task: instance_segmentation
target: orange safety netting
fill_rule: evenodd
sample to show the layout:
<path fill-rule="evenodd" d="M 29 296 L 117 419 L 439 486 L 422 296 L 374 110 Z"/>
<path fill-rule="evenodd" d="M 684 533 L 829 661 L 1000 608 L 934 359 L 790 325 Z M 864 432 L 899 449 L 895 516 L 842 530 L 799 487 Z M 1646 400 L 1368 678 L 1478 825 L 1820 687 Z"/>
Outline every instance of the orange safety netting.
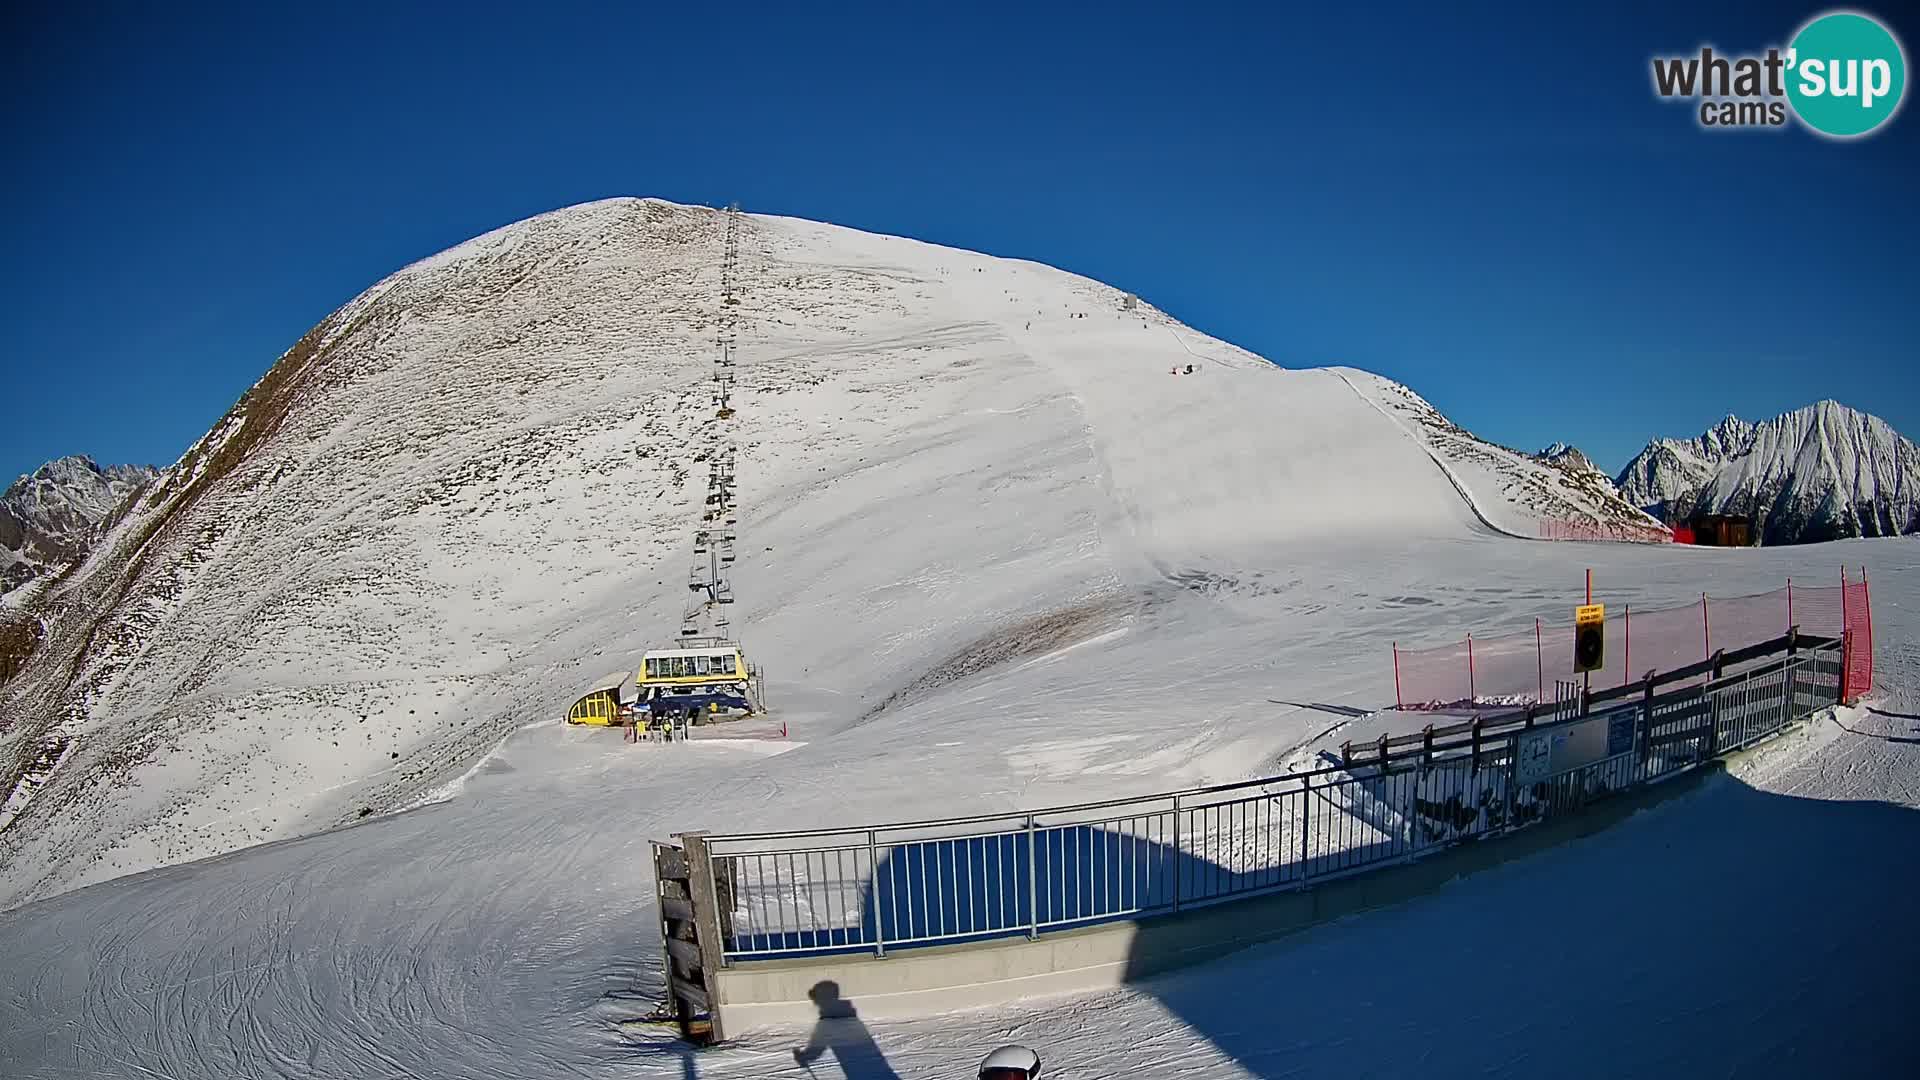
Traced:
<path fill-rule="evenodd" d="M 1795 625 L 1801 634 L 1845 638 L 1844 698 L 1852 702 L 1871 692 L 1873 652 L 1870 597 L 1864 570 L 1859 580 L 1822 588 L 1794 584 L 1757 595 L 1717 598 L 1703 594 L 1698 602 L 1670 608 L 1635 610 L 1629 605 L 1609 614 L 1606 625 L 1606 661 L 1602 672 L 1593 673 L 1594 686 L 1629 684 L 1658 671 L 1669 671 L 1711 659 L 1714 655 L 1779 638 Z M 1545 702 L 1558 681 L 1573 681 L 1573 626 L 1536 620 L 1534 627 L 1521 633 L 1486 636 L 1469 634 L 1459 642 L 1425 649 L 1393 649 L 1398 707 L 1410 709 Z"/>

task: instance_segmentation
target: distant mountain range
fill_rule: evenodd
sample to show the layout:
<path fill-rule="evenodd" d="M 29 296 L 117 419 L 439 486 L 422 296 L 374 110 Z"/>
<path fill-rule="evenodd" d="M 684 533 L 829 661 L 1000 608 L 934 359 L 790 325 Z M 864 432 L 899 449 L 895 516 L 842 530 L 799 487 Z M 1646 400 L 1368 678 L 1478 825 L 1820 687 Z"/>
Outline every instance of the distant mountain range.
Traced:
<path fill-rule="evenodd" d="M 1628 464 L 1615 482 L 1624 499 L 1669 523 L 1682 522 L 1697 512 L 1751 516 L 1759 542 L 1769 545 L 1816 542 L 1843 538 L 1899 535 L 1920 532 L 1920 448 L 1880 419 L 1828 399 L 1757 424 L 1730 416 L 1694 439 L 1656 439 Z"/>
<path fill-rule="evenodd" d="M 145 466 L 125 465 L 101 466 L 84 455 L 59 458 L 16 480 L 0 497 L 0 595 L 13 590 L 43 574 L 82 558 L 123 502 L 158 476 L 158 470 Z"/>

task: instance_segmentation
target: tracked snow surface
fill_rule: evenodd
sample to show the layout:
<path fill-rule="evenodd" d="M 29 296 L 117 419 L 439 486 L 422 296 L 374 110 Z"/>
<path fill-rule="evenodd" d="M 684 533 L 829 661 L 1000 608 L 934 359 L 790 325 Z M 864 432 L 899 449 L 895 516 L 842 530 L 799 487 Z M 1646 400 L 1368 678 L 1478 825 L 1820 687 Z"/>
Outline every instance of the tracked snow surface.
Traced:
<path fill-rule="evenodd" d="M 1883 642 L 1912 641 L 1913 541 L 1761 553 L 1526 541 L 1543 517 L 1631 520 L 1636 511 L 1455 428 L 1409 389 L 1354 369 L 1283 368 L 1195 332 L 1105 286 L 1048 268 L 794 220 L 751 216 L 744 223 L 735 431 L 742 497 L 735 630 L 759 663 L 790 738 L 651 746 L 553 722 L 585 684 L 676 629 L 714 414 L 704 384 L 719 318 L 720 214 L 648 200 L 611 200 L 509 226 L 393 275 L 307 335 L 36 609 L 48 636 L 0 695 L 1 747 L 19 761 L 56 735 L 76 747 L 0 840 L 0 916 L 0 1074 L 11 1076 L 806 1076 L 788 1052 L 806 1033 L 763 1031 L 694 1058 L 631 1021 L 658 999 L 661 978 L 646 839 L 686 828 L 802 827 L 1040 805 L 1265 774 L 1327 734 L 1328 715 L 1270 700 L 1374 705 L 1392 698 L 1388 646 L 1563 613 L 1590 565 L 1608 599 L 1648 604 L 1763 590 L 1845 560 L 1870 567 Z M 1446 927 L 1419 906 L 1359 918 L 1163 982 L 872 1029 L 876 1052 L 898 1076 L 955 1077 L 1005 1037 L 1042 1045 L 1053 1076 L 1273 1076 L 1301 1072 L 1569 1072 L 1559 1042 L 1612 1025 L 1589 1014 L 1659 1004 L 1649 973 L 1746 954 L 1749 963 L 1645 1044 L 1654 1066 L 1719 1068 L 1696 1024 L 1764 1015 L 1770 1039 L 1836 1020 L 1819 969 L 1793 968 L 1786 1005 L 1770 997 L 1744 922 L 1699 918 L 1688 941 L 1645 938 L 1664 904 L 1638 899 L 1568 932 L 1527 913 L 1625 877 L 1694 865 L 1679 836 L 1753 866 L 1830 842 L 1818 813 L 1743 832 L 1742 792 L 1916 803 L 1896 721 L 1865 713 L 1785 756 L 1782 771 L 1729 782 L 1578 847 L 1451 886 Z M 1791 882 L 1828 900 L 1829 966 L 1912 962 L 1897 946 L 1863 958 L 1850 950 L 1887 865 L 1913 876 L 1906 860 L 1860 860 Z M 1478 950 L 1518 935 L 1529 945 L 1429 970 L 1415 959 L 1436 937 Z M 1874 998 L 1844 1017 L 1861 1048 L 1891 1037 Z M 1883 649 L 1883 680 L 1909 687 L 1917 659 L 1902 643 Z M 1707 893 L 1700 903 L 1766 914 L 1751 896 Z M 1546 985 L 1578 986 L 1580 1009 L 1555 1010 Z M 1501 1046 L 1444 1024 L 1464 1008 Z M 1546 941 L 1566 963 L 1518 970 Z M 1607 1071 L 1596 1055 L 1573 1059 L 1573 1073 Z"/>
<path fill-rule="evenodd" d="M 1893 536 L 1920 532 L 1920 447 L 1893 430 L 1884 420 L 1827 400 L 1755 425 L 1731 415 L 1695 440 L 1657 439 L 1630 462 L 1617 480 L 1622 497 L 1669 522 L 1681 522 L 1696 512 L 1753 517 L 1761 543 L 1801 543 L 1853 537 Z"/>

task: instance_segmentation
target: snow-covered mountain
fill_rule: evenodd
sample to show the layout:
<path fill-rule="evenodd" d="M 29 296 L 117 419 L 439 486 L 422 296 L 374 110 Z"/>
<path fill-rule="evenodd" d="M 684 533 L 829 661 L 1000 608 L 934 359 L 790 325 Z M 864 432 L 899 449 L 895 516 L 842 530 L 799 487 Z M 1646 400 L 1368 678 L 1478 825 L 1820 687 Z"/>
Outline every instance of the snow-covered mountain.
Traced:
<path fill-rule="evenodd" d="M 20 477 L 0 495 L 0 594 L 5 594 L 36 577 L 83 556 L 110 517 L 129 495 L 154 480 L 159 471 L 150 467 L 130 465 L 100 466 L 87 456 L 67 456 L 47 463 L 32 473 Z"/>
<path fill-rule="evenodd" d="M 1529 455 L 1485 441 L 1460 427 L 1408 387 L 1382 380 L 1385 392 L 1374 396 L 1387 413 L 1422 440 L 1437 464 L 1485 523 L 1514 536 L 1579 535 L 1656 542 L 1667 540 L 1668 531 L 1661 522 L 1622 499 L 1605 473 L 1577 465 L 1586 459 L 1576 450 L 1561 455 Z"/>
<path fill-rule="evenodd" d="M 1582 451 L 1565 443 L 1555 442 L 1533 456 L 1538 460 L 1564 468 L 1585 473 L 1601 472 L 1598 468 Z M 1609 484 L 1613 478 L 1607 477 Z"/>
<path fill-rule="evenodd" d="M 1614 478 L 1603 471 L 1582 451 L 1564 443 L 1556 442 L 1534 455 L 1534 460 L 1556 467 L 1566 474 L 1564 482 L 1585 491 L 1592 502 L 1610 507 L 1631 506 L 1615 485 Z M 1651 515 L 1639 510 L 1617 511 L 1616 524 L 1628 530 L 1643 529 L 1654 535 L 1665 535 L 1663 523 Z"/>
<path fill-rule="evenodd" d="M 785 218 L 743 217 L 734 305 L 722 300 L 723 214 L 653 201 L 615 199 L 520 222 L 395 273 L 312 330 L 94 546 L 85 561 L 25 604 L 46 636 L 0 693 L 0 792 L 22 772 L 0 826 L 0 1057 L 13 1077 L 682 1076 L 807 1079 L 793 1030 L 744 1034 L 693 1059 L 638 1021 L 665 986 L 647 839 L 689 829 L 802 828 L 1044 807 L 1272 774 L 1360 733 L 1341 709 L 1394 700 L 1393 649 L 1569 616 L 1592 569 L 1599 595 L 1649 608 L 1776 588 L 1787 575 L 1831 574 L 1831 553 L 1524 542 L 1544 519 L 1632 519 L 1567 469 L 1480 442 L 1405 387 L 1351 368 L 1283 370 L 1088 280 L 1045 267 Z M 1641 946 L 1675 925 L 1652 893 L 1690 890 L 1753 917 L 1713 926 L 1712 957 L 1754 959 L 1728 996 L 1710 964 L 1690 998 L 1719 1002 L 1715 1031 L 1796 1017 L 1788 1038 L 1837 1030 L 1858 1043 L 1894 1026 L 1837 1027 L 1870 1000 L 1893 1019 L 1910 958 L 1898 952 L 1815 1013 L 1786 998 L 1831 970 L 1833 950 L 1753 950 L 1757 932 L 1839 897 L 1843 926 L 1869 928 L 1885 860 L 1839 859 L 1853 873 L 1755 911 L 1723 884 L 1780 839 L 1896 851 L 1916 773 L 1899 739 L 1847 737 L 1825 724 L 1810 768 L 1762 791 L 1729 783 L 1637 830 L 1452 885 L 1419 922 L 1362 916 L 1211 973 L 914 1022 L 870 1018 L 874 1071 L 965 1076 L 998 1031 L 1029 1030 L 1064 1075 L 1122 1075 L 1169 1060 L 1194 1080 L 1245 1080 L 1273 1060 L 1351 1069 L 1382 959 L 1457 940 L 1463 957 L 1518 911 L 1563 912 L 1628 867 L 1659 866 L 1636 922 L 1593 916 L 1583 958 Z M 767 676 L 778 724 L 747 721 L 666 746 L 553 722 L 590 681 L 678 628 L 709 451 L 721 430 L 739 447 L 734 630 Z M 1395 1038 L 1368 1045 L 1362 1072 L 1463 1071 L 1486 1053 L 1418 979 L 1393 979 Z M 1869 550 L 1885 641 L 1913 641 L 1920 545 Z M 1453 1000 L 1495 1003 L 1528 1062 L 1565 1050 L 1559 1003 L 1513 1014 L 1498 971 Z M 1292 1001 L 1250 992 L 1310 969 L 1339 981 L 1303 1044 Z M 716 416 L 709 382 L 724 312 L 738 313 L 734 416 Z M 1691 1026 L 1640 1055 L 1659 1065 L 1726 1062 Z M 1888 716 L 1912 713 L 1912 650 L 1887 650 Z M 1626 1016 L 1646 997 L 1638 966 L 1590 997 Z M 1894 721 L 1859 713 L 1848 728 L 1889 732 Z M 1691 925 L 1665 951 L 1702 947 Z"/>
<path fill-rule="evenodd" d="M 1920 449 L 1879 418 L 1828 400 L 1755 424 L 1730 416 L 1694 440 L 1656 439 L 1627 465 L 1617 481 L 1623 497 L 1667 521 L 1681 521 L 1697 511 L 1752 516 L 1762 544 L 1777 544 L 1905 534 L 1920 531 Z"/>
<path fill-rule="evenodd" d="M 837 769 L 909 768 L 923 798 L 955 812 L 1015 788 L 987 779 L 1017 768 L 1027 800 L 1231 775 L 1260 765 L 1238 726 L 1246 696 L 1223 673 L 1269 671 L 1281 654 L 1388 636 L 1420 606 L 1376 572 L 1426 541 L 1469 553 L 1553 519 L 1629 520 L 1639 512 L 1561 469 L 1473 438 L 1404 386 L 1352 368 L 1290 370 L 1198 333 L 1111 287 L 1047 267 L 793 219 L 741 216 L 737 306 L 721 301 L 723 212 L 622 198 L 557 211 L 500 229 L 390 275 L 313 328 L 210 431 L 138 498 L 80 566 L 31 602 L 44 636 L 0 695 L 0 786 L 60 744 L 64 762 L 0 836 L 0 908 L 102 879 L 315 830 L 407 804 L 454 778 L 515 727 L 558 716 L 589 681 L 677 630 L 708 453 L 723 425 L 736 447 L 742 511 L 733 621 L 811 764 L 774 785 L 794 794 Z M 898 812 L 855 788 L 782 799 L 781 822 Z M 735 416 L 717 419 L 709 381 L 726 311 L 738 316 Z M 984 741 L 948 738 L 1012 693 L 1044 724 Z M 1168 745 L 1154 703 L 1171 688 L 1209 721 Z M 1386 664 L 1366 664 L 1349 696 L 1391 697 Z M 1062 755 L 1048 748 L 1078 725 L 1105 733 L 1092 751 Z M 1338 605 L 1341 636 L 1295 640 L 1297 627 Z M 745 796 L 712 807 L 752 817 L 763 800 Z M 1070 669 L 1042 660 L 1077 644 Z M 1256 742 L 1294 737 L 1262 723 Z"/>
<path fill-rule="evenodd" d="M 1655 440 L 1629 463 L 1616 480 L 1616 486 L 1627 501 L 1671 521 L 1670 508 L 1705 485 L 1718 466 L 1744 450 L 1753 436 L 1753 424 L 1730 415 L 1697 438 L 1687 440 L 1665 439 Z"/>

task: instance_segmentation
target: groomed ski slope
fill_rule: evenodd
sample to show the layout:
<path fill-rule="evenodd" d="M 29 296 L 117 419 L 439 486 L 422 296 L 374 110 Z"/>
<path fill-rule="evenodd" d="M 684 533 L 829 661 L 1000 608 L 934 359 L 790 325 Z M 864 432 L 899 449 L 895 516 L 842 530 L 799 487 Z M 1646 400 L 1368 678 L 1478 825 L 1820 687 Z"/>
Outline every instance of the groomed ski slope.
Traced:
<path fill-rule="evenodd" d="M 1123 311 L 1118 292 L 1049 269 L 800 222 L 755 218 L 741 362 L 742 523 L 735 620 L 792 735 L 788 740 L 654 747 L 549 723 L 588 677 L 677 624 L 691 500 L 632 448 L 699 407 L 646 414 L 672 383 L 594 336 L 636 318 L 622 268 L 659 267 L 593 246 L 660 205 L 623 203 L 568 210 L 534 240 L 497 235 L 429 262 L 452 283 L 389 283 L 412 306 L 380 348 L 410 358 L 332 387 L 302 408 L 357 417 L 312 451 L 299 412 L 259 453 L 266 474 L 292 460 L 299 498 L 254 508 L 205 558 L 183 626 L 200 630 L 302 588 L 311 566 L 385 558 L 388 575 L 371 601 L 347 591 L 215 665 L 198 667 L 184 704 L 142 704 L 142 668 L 193 655 L 164 619 L 97 709 L 132 726 L 221 702 L 133 773 L 145 786 L 34 804 L 39 831 L 4 852 L 15 898 L 49 897 L 0 914 L 0 1073 L 9 1076 L 805 1076 L 787 1052 L 806 1032 L 747 1032 L 736 1046 L 691 1058 L 630 1020 L 658 1001 L 661 974 L 646 840 L 677 830 L 800 827 L 1040 805 L 1268 773 L 1339 719 L 1271 700 L 1373 705 L 1392 700 L 1388 640 L 1418 643 L 1565 614 L 1589 565 L 1607 601 L 1654 605 L 1834 577 L 1841 560 L 1871 568 L 1892 712 L 1915 677 L 1913 591 L 1920 546 L 1905 541 L 1730 552 L 1518 541 L 1529 508 L 1460 467 L 1477 515 L 1417 430 L 1393 421 L 1392 386 L 1358 371 L 1282 370 L 1147 311 Z M 1041 1045 L 1052 1076 L 1277 1076 L 1340 1054 L 1355 1074 L 1535 1072 L 1572 1030 L 1619 1030 L 1646 996 L 1647 967 L 1591 965 L 1573 1019 L 1511 969 L 1462 961 L 1423 980 L 1418 964 L 1367 980 L 1421 947 L 1398 928 L 1418 904 L 1121 993 L 872 1028 L 877 1051 L 901 1077 L 961 1077 L 988 1046 L 1009 1036 Z M 489 378 L 522 386 L 544 425 L 604 421 L 447 502 L 407 511 L 414 494 L 492 450 L 486 425 L 446 424 L 431 460 L 350 453 L 387 437 L 387 414 L 356 399 L 416 401 L 409 423 L 482 395 L 439 372 L 474 341 L 494 342 Z M 1771 861 L 1776 832 L 1738 833 L 1704 793 L 1598 840 L 1620 874 L 1679 829 Z M 1484 930 L 1565 898 L 1556 883 L 1581 847 L 1459 884 L 1446 893 Z M 1914 802 L 1904 744 L 1888 742 L 1877 773 L 1817 768 L 1802 794 Z M 1497 1056 L 1434 1036 L 1462 1003 L 1518 1000 Z M 555 340 L 524 320 L 553 306 L 502 299 L 493 272 L 576 300 Z M 1796 883 L 1851 902 L 1885 885 L 1855 861 Z M 439 791 L 440 802 L 237 851 L 238 837 L 310 832 L 372 803 L 391 811 Z M 332 722 L 357 735 L 370 722 L 406 768 L 328 745 Z M 1759 979 L 1727 981 L 1723 1008 L 1774 1007 Z M 1848 735 L 1801 748 L 1794 762 L 1863 754 Z M 1643 936 L 1655 908 L 1635 904 L 1604 933 Z M 460 670 L 447 658 L 471 635 L 498 658 Z M 556 351 L 580 375 L 517 381 Z M 647 527 L 605 529 L 591 511 L 611 503 Z M 223 852 L 219 857 L 61 890 L 153 863 Z M 1711 1051 L 1691 1026 L 1658 1046 Z M 295 682 L 318 694 L 279 706 L 273 689 Z M 222 748 L 218 771 L 193 754 L 194 740 Z"/>
<path fill-rule="evenodd" d="M 106 883 L 0 915 L 0 1069 L 10 1076 L 804 1077 L 788 1053 L 807 1031 L 761 1031 L 687 1061 L 654 1030 L 623 1023 L 651 1007 L 661 981 L 645 839 L 673 828 L 917 816 L 945 809 L 951 771 L 978 768 L 976 801 L 1020 805 L 1051 776 L 1109 759 L 1118 743 L 1171 762 L 1184 734 L 1140 739 L 1087 722 L 1042 733 L 987 711 L 972 725 L 869 723 L 830 740 L 633 747 L 613 733 L 543 725 L 515 734 L 443 802 L 328 833 Z M 1897 932 L 1900 906 L 1920 875 L 1914 587 L 1920 544 L 1871 541 L 1811 550 L 1709 553 L 1715 576 L 1746 589 L 1785 572 L 1811 576 L 1834 555 L 1867 562 L 1876 583 L 1884 714 L 1853 710 L 1816 736 L 1770 754 L 1767 764 L 1570 847 L 1467 879 L 1406 907 L 1368 914 L 1205 967 L 1119 991 L 870 1027 L 878 1050 L 901 1077 L 952 1077 L 1003 1038 L 1037 1043 L 1062 1077 L 1122 1077 L 1146 1066 L 1176 1077 L 1452 1074 L 1608 1076 L 1642 1074 L 1871 1075 L 1909 1042 L 1914 936 Z M 1255 702 L 1273 696 L 1326 701 L 1343 687 L 1321 664 L 1365 665 L 1371 653 L 1319 642 L 1278 654 L 1272 668 L 1223 677 L 1246 730 L 1306 731 L 1334 718 Z M 1522 604 L 1548 574 L 1572 575 L 1582 554 L 1611 555 L 1600 576 L 1700 574 L 1688 552 L 1556 547 L 1557 563 L 1513 567 L 1435 555 L 1505 604 Z M 1157 774 L 1083 772 L 1085 789 L 1157 783 Z M 1056 670 L 1104 645 L 1096 642 L 1028 671 Z M 1398 584 L 1408 569 L 1387 564 L 1375 575 Z"/>

